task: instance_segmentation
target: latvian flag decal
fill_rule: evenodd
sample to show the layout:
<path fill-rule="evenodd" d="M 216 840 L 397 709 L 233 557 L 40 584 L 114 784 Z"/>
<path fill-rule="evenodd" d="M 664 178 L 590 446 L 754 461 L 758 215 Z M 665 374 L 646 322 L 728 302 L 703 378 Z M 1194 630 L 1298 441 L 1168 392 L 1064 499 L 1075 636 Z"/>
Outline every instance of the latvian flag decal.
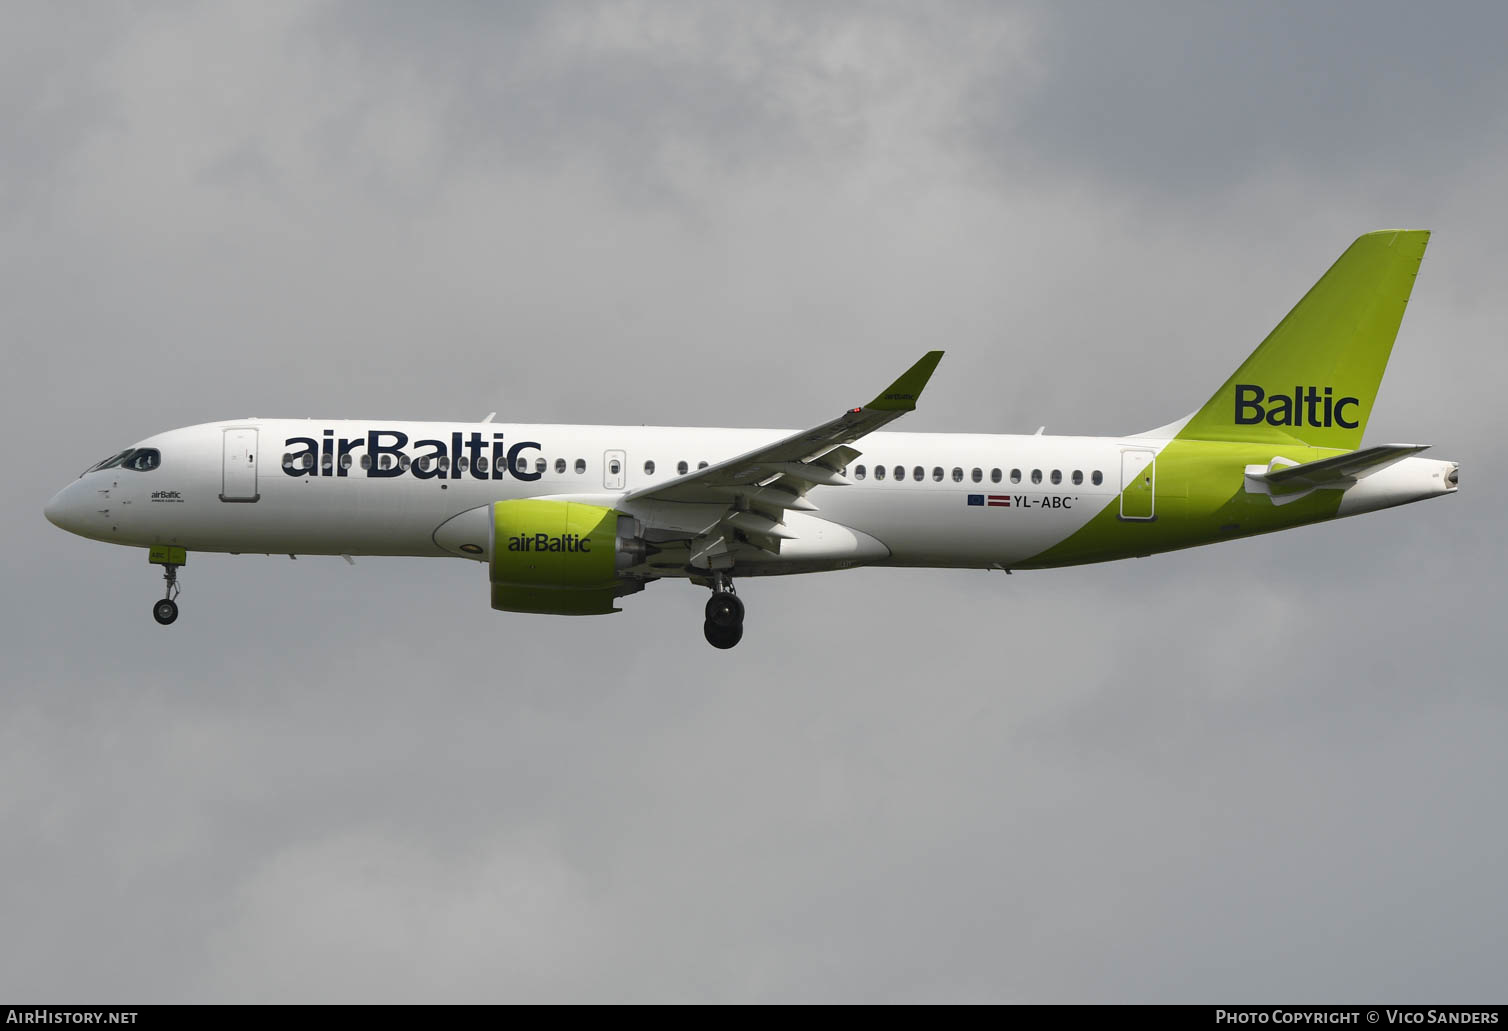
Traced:
<path fill-rule="evenodd" d="M 1010 507 L 1011 501 L 1009 496 L 998 495 L 969 494 L 967 498 L 967 505 L 972 506 L 995 507 Z"/>

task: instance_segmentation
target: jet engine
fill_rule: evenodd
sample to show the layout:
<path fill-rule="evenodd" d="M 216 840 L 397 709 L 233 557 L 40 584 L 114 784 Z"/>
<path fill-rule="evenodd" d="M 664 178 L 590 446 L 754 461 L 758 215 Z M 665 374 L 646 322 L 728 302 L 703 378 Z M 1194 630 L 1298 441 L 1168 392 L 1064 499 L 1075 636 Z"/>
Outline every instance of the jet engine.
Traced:
<path fill-rule="evenodd" d="M 626 576 L 626 571 L 643 561 L 653 548 L 637 535 L 637 521 L 610 508 L 548 499 L 498 501 L 492 504 L 489 537 L 489 572 L 492 608 L 507 611 L 575 615 L 604 614 L 619 611 L 613 603 L 616 598 L 644 589 L 644 579 Z"/>

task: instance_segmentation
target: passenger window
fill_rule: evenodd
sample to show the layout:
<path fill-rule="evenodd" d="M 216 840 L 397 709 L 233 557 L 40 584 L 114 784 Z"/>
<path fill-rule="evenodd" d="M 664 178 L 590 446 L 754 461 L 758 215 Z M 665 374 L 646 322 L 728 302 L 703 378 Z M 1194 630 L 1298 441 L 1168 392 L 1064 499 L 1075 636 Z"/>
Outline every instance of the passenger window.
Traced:
<path fill-rule="evenodd" d="M 952 479 L 956 482 L 962 482 L 964 477 L 963 470 L 956 466 L 952 471 Z"/>
<path fill-rule="evenodd" d="M 574 472 L 579 475 L 585 474 L 586 470 L 586 464 L 584 459 L 577 458 L 574 464 Z"/>
<path fill-rule="evenodd" d="M 644 462 L 644 471 L 645 475 L 653 475 L 655 471 L 655 462 L 651 460 Z"/>
<path fill-rule="evenodd" d="M 456 463 L 456 468 L 461 472 L 467 472 L 469 469 L 469 456 L 462 455 L 457 458 Z M 363 461 L 364 463 L 368 460 L 364 457 Z"/>
<path fill-rule="evenodd" d="M 702 469 L 708 468 L 709 463 L 704 460 L 699 462 L 697 468 Z"/>
<path fill-rule="evenodd" d="M 441 456 L 438 460 L 438 465 L 441 472 L 448 472 L 450 465 L 450 460 L 448 456 Z M 363 466 L 365 466 L 365 457 L 363 460 Z"/>
<path fill-rule="evenodd" d="M 489 460 L 485 455 L 481 455 L 475 460 L 474 467 L 477 472 L 486 473 L 489 469 Z"/>
<path fill-rule="evenodd" d="M 678 475 L 686 475 L 689 471 L 689 464 L 684 460 L 682 460 L 677 463 L 677 471 Z"/>
<path fill-rule="evenodd" d="M 1010 481 L 1013 483 L 1020 483 L 1022 478 L 1021 470 L 1018 468 L 1013 468 L 1010 473 Z"/>
<path fill-rule="evenodd" d="M 333 456 L 327 453 L 321 456 L 320 464 L 323 471 L 329 473 L 333 468 Z"/>
<path fill-rule="evenodd" d="M 874 470 L 874 475 L 877 480 L 884 480 L 886 476 L 886 467 L 877 465 Z"/>
<path fill-rule="evenodd" d="M 567 469 L 567 465 L 566 460 L 562 458 L 558 458 L 555 462 L 555 471 L 557 475 L 564 474 Z"/>
<path fill-rule="evenodd" d="M 925 480 L 925 468 L 918 466 L 913 469 L 913 479 L 919 482 Z"/>
<path fill-rule="evenodd" d="M 1062 480 L 1062 474 L 1060 470 L 1054 469 L 1051 474 L 1051 482 L 1055 485 L 1061 484 Z"/>
<path fill-rule="evenodd" d="M 303 457 L 303 468 L 307 470 L 312 470 L 314 467 L 314 455 L 311 453 L 306 453 Z"/>
<path fill-rule="evenodd" d="M 1077 486 L 1083 484 L 1083 474 L 1081 470 L 1074 470 L 1072 474 L 1072 483 Z"/>
<path fill-rule="evenodd" d="M 388 470 L 392 468 L 392 455 L 383 454 L 380 459 L 381 469 Z"/>
<path fill-rule="evenodd" d="M 976 483 L 982 482 L 983 477 L 982 470 L 976 467 L 971 471 L 971 480 Z"/>
<path fill-rule="evenodd" d="M 855 467 L 854 475 L 857 480 L 862 480 L 866 478 L 866 467 L 863 465 L 859 465 Z"/>
<path fill-rule="evenodd" d="M 617 475 L 620 473 L 621 469 L 620 463 L 616 460 L 612 460 L 609 464 L 609 472 L 613 475 Z"/>
<path fill-rule="evenodd" d="M 340 461 L 340 468 L 348 470 L 353 466 L 353 459 L 351 454 L 347 453 L 341 456 Z M 422 461 L 426 464 L 423 467 L 427 469 L 430 459 L 427 458 Z"/>
<path fill-rule="evenodd" d="M 906 472 L 904 467 L 899 465 L 894 468 L 894 478 L 898 481 L 904 481 L 906 477 Z"/>
<path fill-rule="evenodd" d="M 535 473 L 541 475 L 545 472 L 547 465 L 545 458 L 537 458 L 535 462 Z"/>
<path fill-rule="evenodd" d="M 1098 469 L 1092 472 L 1091 481 L 1093 485 L 1100 485 L 1103 479 L 1102 474 Z"/>
<path fill-rule="evenodd" d="M 934 467 L 932 474 L 933 481 L 941 482 L 944 478 L 944 471 L 942 467 Z"/>
<path fill-rule="evenodd" d="M 398 465 L 400 469 L 406 471 L 410 468 L 411 460 L 406 454 L 401 454 L 398 459 Z"/>
<path fill-rule="evenodd" d="M 291 453 L 285 453 L 282 458 L 282 466 L 285 470 L 294 468 L 293 457 Z"/>
<path fill-rule="evenodd" d="M 1042 471 L 1039 469 L 1033 469 L 1031 475 L 1031 482 L 1034 484 L 1040 484 L 1042 481 Z"/>
<path fill-rule="evenodd" d="M 361 456 L 361 466 L 363 470 L 369 470 L 371 467 L 371 457 L 368 453 Z"/>

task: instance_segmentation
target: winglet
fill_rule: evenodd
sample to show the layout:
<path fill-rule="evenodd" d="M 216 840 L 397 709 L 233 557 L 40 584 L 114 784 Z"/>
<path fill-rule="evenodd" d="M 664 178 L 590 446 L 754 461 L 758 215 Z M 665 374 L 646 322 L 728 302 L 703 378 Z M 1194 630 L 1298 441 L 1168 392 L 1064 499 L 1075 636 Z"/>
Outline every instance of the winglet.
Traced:
<path fill-rule="evenodd" d="M 917 399 L 945 353 L 939 350 L 929 352 L 925 355 L 866 407 L 871 410 L 890 411 L 911 411 L 915 409 Z"/>

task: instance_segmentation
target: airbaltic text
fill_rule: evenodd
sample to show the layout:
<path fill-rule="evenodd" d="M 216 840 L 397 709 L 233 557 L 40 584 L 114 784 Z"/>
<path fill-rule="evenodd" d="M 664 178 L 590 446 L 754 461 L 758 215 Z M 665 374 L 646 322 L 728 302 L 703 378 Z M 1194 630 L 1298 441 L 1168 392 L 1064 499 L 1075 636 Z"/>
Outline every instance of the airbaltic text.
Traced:
<path fill-rule="evenodd" d="M 573 534 L 553 535 L 539 533 L 532 535 L 518 535 L 509 537 L 508 550 L 512 552 L 552 552 L 591 553 L 591 538 Z"/>
<path fill-rule="evenodd" d="M 494 432 L 490 441 L 480 432 L 452 432 L 447 439 L 422 439 L 411 442 L 404 431 L 377 429 L 353 438 L 337 438 L 332 430 L 326 429 L 321 438 L 293 437 L 285 439 L 286 452 L 282 465 L 284 474 L 294 477 L 346 477 L 353 474 L 374 478 L 394 478 L 409 474 L 419 479 L 460 479 L 466 475 L 478 480 L 500 480 L 510 475 L 517 480 L 532 481 L 542 478 L 537 459 L 533 472 L 522 452 L 542 447 L 538 442 L 522 441 L 506 446 L 502 432 Z M 361 452 L 358 460 L 352 452 Z"/>

